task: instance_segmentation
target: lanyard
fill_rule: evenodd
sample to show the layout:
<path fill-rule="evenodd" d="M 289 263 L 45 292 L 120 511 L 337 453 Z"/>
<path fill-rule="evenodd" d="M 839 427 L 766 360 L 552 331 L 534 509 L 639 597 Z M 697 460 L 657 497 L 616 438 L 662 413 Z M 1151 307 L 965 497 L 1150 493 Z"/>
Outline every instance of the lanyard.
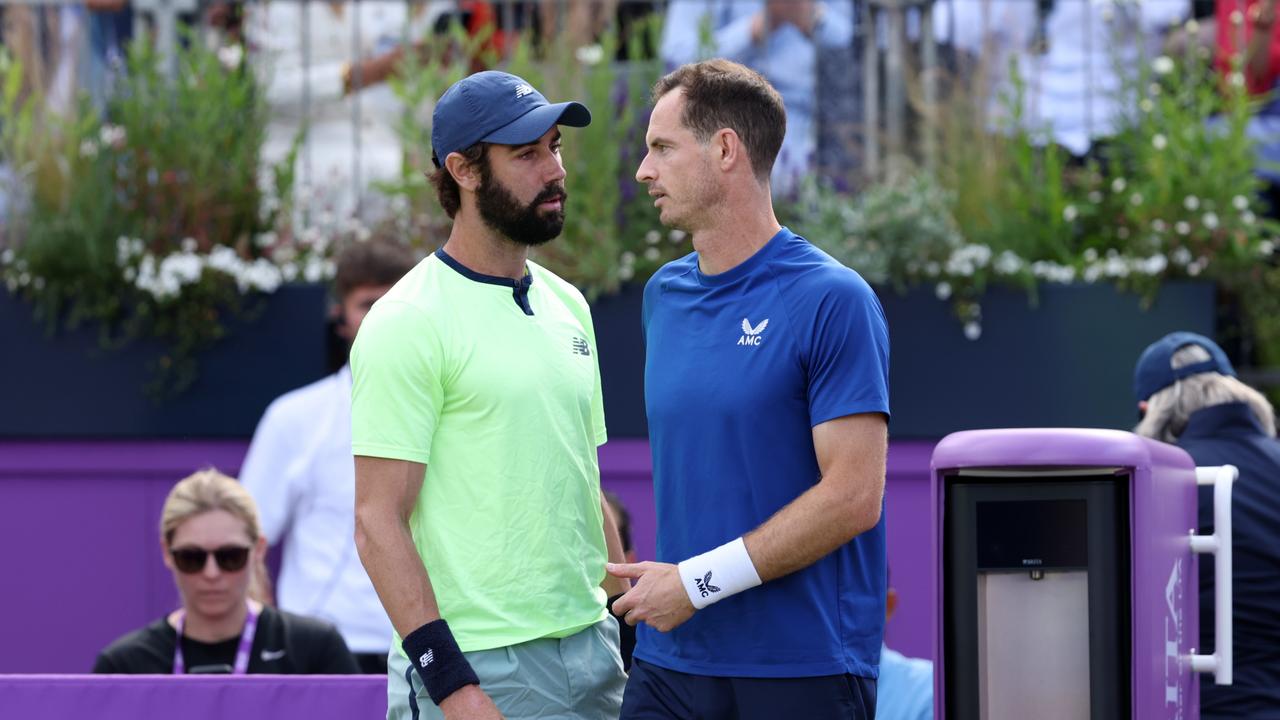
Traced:
<path fill-rule="evenodd" d="M 233 674 L 239 675 L 246 674 L 257 626 L 258 614 L 251 603 L 246 603 L 247 613 L 236 656 Z M 179 610 L 176 629 L 177 634 L 173 667 L 173 673 L 179 675 L 185 674 L 185 663 L 181 645 L 182 641 L 185 622 L 185 611 Z"/>

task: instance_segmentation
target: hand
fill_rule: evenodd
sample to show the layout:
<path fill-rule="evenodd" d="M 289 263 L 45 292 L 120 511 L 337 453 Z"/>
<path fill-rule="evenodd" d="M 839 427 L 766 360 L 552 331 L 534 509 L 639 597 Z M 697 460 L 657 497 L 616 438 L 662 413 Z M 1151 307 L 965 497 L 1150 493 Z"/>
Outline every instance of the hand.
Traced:
<path fill-rule="evenodd" d="M 770 22 L 770 27 L 775 29 L 785 24 L 790 24 L 794 26 L 807 36 L 812 36 L 818 17 L 817 6 L 815 0 L 768 0 L 766 9 Z"/>
<path fill-rule="evenodd" d="M 446 720 L 502 720 L 503 716 L 494 703 L 478 685 L 467 685 L 457 690 L 444 699 L 440 706 Z"/>
<path fill-rule="evenodd" d="M 622 618 L 631 626 L 644 621 L 651 627 L 661 632 L 667 632 L 686 622 L 696 611 L 685 590 L 676 565 L 667 563 L 643 562 L 632 564 L 620 564 L 610 563 L 606 565 L 607 572 L 615 577 L 636 579 L 634 587 L 613 604 L 613 613 Z"/>

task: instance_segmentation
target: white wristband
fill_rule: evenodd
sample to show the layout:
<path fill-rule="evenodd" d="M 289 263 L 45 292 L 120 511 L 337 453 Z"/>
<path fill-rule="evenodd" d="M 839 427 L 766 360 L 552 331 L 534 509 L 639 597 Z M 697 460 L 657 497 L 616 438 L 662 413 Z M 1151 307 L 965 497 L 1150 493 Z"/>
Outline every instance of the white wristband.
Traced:
<path fill-rule="evenodd" d="M 744 540 L 740 537 L 705 553 L 688 559 L 678 564 L 678 570 L 685 589 L 694 607 L 700 609 L 733 595 L 761 584 L 761 580 L 745 547 Z"/>

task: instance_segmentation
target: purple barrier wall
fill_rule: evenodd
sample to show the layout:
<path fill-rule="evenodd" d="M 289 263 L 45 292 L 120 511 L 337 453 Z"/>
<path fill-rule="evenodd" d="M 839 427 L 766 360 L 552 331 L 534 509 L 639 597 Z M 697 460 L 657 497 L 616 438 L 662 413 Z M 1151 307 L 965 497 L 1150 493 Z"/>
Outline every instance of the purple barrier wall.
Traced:
<path fill-rule="evenodd" d="M 42 720 L 78 720 L 89 716 L 98 720 L 136 720 L 140 718 L 182 718 L 186 720 L 276 720 L 280 718 L 305 718 L 309 720 L 379 720 L 386 716 L 386 680 L 381 677 L 349 676 L 281 676 L 253 675 L 241 677 L 191 675 L 180 677 L 158 676 L 86 676 L 30 675 L 0 677 L 0 705 L 6 718 L 38 718 Z"/>
<path fill-rule="evenodd" d="M 0 673 L 88 673 L 98 651 L 116 637 L 150 622 L 174 607 L 177 593 L 161 560 L 158 525 L 161 503 L 174 481 L 201 467 L 211 466 L 236 475 L 248 443 L 238 440 L 175 442 L 108 441 L 96 442 L 0 442 L 0 548 L 6 549 L 5 590 L 0 599 Z M 928 485 L 931 442 L 895 442 L 890 448 L 886 508 L 889 560 L 900 601 L 898 614 L 888 627 L 887 643 L 910 656 L 932 657 L 928 620 L 933 608 L 928 595 Z M 655 526 L 648 444 L 642 440 L 614 440 L 600 450 L 603 485 L 618 494 L 632 514 L 633 540 L 639 560 L 653 559 Z"/>

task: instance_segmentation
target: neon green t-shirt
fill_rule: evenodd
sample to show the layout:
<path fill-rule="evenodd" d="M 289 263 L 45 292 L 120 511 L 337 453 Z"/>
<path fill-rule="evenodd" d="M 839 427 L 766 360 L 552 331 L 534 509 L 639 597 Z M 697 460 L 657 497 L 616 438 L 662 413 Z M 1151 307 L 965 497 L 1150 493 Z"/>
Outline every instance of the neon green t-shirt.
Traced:
<path fill-rule="evenodd" d="M 353 350 L 352 446 L 355 455 L 419 462 L 428 467 L 410 524 L 416 545 L 429 575 L 440 608 L 463 652 L 502 647 L 543 637 L 566 637 L 605 618 L 604 565 L 607 556 L 602 526 L 597 448 L 606 438 L 595 338 L 589 309 L 581 292 L 535 263 L 528 262 L 527 304 L 522 308 L 514 280 L 475 274 L 439 251 L 421 262 L 376 303 L 361 325 Z"/>

